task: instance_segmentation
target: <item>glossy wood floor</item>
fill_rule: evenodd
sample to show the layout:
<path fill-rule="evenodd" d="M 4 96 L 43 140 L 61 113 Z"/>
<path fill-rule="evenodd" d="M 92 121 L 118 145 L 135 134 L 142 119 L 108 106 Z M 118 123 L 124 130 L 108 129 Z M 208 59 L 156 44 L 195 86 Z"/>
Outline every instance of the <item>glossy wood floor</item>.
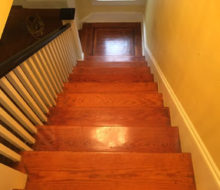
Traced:
<path fill-rule="evenodd" d="M 158 93 L 157 86 L 150 71 L 143 57 L 120 56 L 117 60 L 117 56 L 110 58 L 106 56 L 88 57 L 83 61 L 78 63 L 70 77 L 69 82 L 65 84 L 64 91 L 57 99 L 57 106 L 51 110 L 47 125 L 38 128 L 37 141 L 34 147 L 35 152 L 24 152 L 22 156 L 22 161 L 16 168 L 29 174 L 27 190 L 115 190 L 195 190 L 195 186 L 191 155 L 187 153 L 181 153 L 179 134 L 177 127 L 172 127 L 170 121 L 169 109 L 163 105 L 163 99 L 162 94 Z"/>
<path fill-rule="evenodd" d="M 81 34 L 81 38 L 83 50 L 86 56 L 137 56 L 141 56 L 142 51 L 141 44 L 141 23 L 85 23 L 80 33 Z"/>

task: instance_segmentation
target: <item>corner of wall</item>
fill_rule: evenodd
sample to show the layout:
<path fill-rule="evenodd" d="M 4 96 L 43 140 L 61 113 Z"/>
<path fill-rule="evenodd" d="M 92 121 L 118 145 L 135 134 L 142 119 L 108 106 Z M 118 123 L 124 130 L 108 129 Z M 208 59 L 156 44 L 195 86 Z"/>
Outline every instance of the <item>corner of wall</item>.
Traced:
<path fill-rule="evenodd" d="M 155 77 L 156 82 L 157 82 L 159 87 L 159 91 L 163 94 L 165 104 L 169 107 L 171 115 L 171 121 L 173 126 L 177 126 L 179 127 L 181 142 L 182 150 L 185 152 L 189 152 L 192 154 L 192 158 L 197 188 L 199 190 L 220 190 L 220 172 L 207 149 L 199 135 L 195 127 L 177 97 L 171 86 L 159 66 L 155 58 L 149 48 L 147 44 L 147 34 L 144 28 L 143 30 L 143 47 L 145 56 L 149 66 Z M 145 22 L 143 22 L 144 27 L 145 29 Z"/>

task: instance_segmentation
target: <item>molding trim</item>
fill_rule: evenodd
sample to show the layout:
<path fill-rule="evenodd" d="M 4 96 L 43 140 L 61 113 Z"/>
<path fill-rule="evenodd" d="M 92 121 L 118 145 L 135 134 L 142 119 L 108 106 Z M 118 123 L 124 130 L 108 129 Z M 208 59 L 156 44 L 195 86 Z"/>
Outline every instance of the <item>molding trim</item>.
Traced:
<path fill-rule="evenodd" d="M 192 154 L 193 165 L 195 174 L 196 185 L 198 190 L 220 190 L 220 172 L 217 166 L 211 156 L 202 140 L 199 135 L 194 125 L 187 114 L 179 100 L 168 81 L 159 66 L 155 58 L 150 50 L 147 46 L 147 43 L 145 43 L 145 56 L 158 84 L 159 88 L 159 91 L 163 93 L 165 104 L 170 108 L 172 124 L 173 126 L 177 126 L 179 127 L 181 142 L 182 150 L 185 152 L 191 152 Z M 146 32 L 144 38 L 146 41 Z"/>
<path fill-rule="evenodd" d="M 82 19 L 81 18 L 81 23 L 87 22 L 88 23 L 93 23 L 110 22 L 142 22 L 143 20 L 143 13 L 139 12 L 95 12 L 91 13 L 87 16 Z"/>
<path fill-rule="evenodd" d="M 44 9 L 51 9 L 68 8 L 75 8 L 75 0 L 14 0 L 13 5 L 22 6 L 24 8 L 28 8 L 33 9 L 31 8 Z"/>
<path fill-rule="evenodd" d="M 143 5 L 145 4 L 145 0 L 134 0 L 120 1 L 121 0 L 115 1 L 103 1 L 91 0 L 93 5 L 97 5 L 95 6 L 102 5 L 106 5 L 104 6 L 108 5 L 113 6 L 130 5 Z"/>

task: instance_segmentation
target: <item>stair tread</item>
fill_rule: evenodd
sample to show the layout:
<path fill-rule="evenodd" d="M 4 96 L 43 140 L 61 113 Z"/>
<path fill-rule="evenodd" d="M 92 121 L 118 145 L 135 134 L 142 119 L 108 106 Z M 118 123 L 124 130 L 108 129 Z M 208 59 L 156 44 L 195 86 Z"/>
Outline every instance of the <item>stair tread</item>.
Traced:
<path fill-rule="evenodd" d="M 113 153 L 83 153 L 65 152 L 61 151 L 57 152 L 39 152 L 24 152 L 22 158 L 22 166 L 28 171 L 29 177 L 26 190 L 33 190 L 37 189 L 46 190 L 54 189 L 58 190 L 68 186 L 67 189 L 88 190 L 86 189 L 107 190 L 117 189 L 124 190 L 138 190 L 142 189 L 155 190 L 195 190 L 195 185 L 193 171 L 190 154 L 184 153 L 164 153 L 160 154 L 156 153 Z"/>
<path fill-rule="evenodd" d="M 77 67 L 81 66 L 92 67 L 104 67 L 109 68 L 113 67 L 118 68 L 123 67 L 121 68 L 126 67 L 132 67 L 147 66 L 147 63 L 143 61 L 123 62 L 105 62 L 89 61 L 78 61 L 77 63 Z"/>
<path fill-rule="evenodd" d="M 148 82 L 144 83 L 140 82 L 134 83 L 136 82 L 126 83 L 118 83 L 120 82 L 115 83 L 111 83 L 105 82 L 107 83 L 89 82 L 69 82 L 64 85 L 64 92 L 69 93 L 86 93 L 93 92 L 99 93 L 103 92 L 103 93 L 107 92 L 111 93 L 122 92 L 136 92 L 153 91 L 157 91 L 157 84 L 153 82 Z"/>
<path fill-rule="evenodd" d="M 66 106 L 62 108 L 55 108 L 51 109 L 51 113 L 48 119 L 48 125 L 54 125 L 52 124 L 61 125 L 75 125 L 82 126 L 82 125 L 99 127 L 104 125 L 117 126 L 133 127 L 137 126 L 154 127 L 159 127 L 170 126 L 170 121 L 169 112 L 168 108 L 129 108 L 123 108 L 119 107 L 115 108 L 79 108 Z"/>
<path fill-rule="evenodd" d="M 154 81 L 153 76 L 152 74 L 148 74 L 144 73 L 139 75 L 135 74 L 131 74 L 117 75 L 112 75 L 98 74 L 100 75 L 94 74 L 77 74 L 71 75 L 69 79 L 71 83 L 72 82 L 152 82 Z"/>
<path fill-rule="evenodd" d="M 80 66 L 78 67 L 79 66 L 75 67 L 72 74 L 70 75 L 79 74 L 103 74 L 107 75 L 118 74 L 116 75 L 123 74 L 129 74 L 134 75 L 132 74 L 138 75 L 143 73 L 150 74 L 150 69 L 146 66 L 135 67 L 123 68 L 119 68 L 111 67 L 113 68 L 98 67 L 94 67 Z"/>
<path fill-rule="evenodd" d="M 70 106 L 79 107 L 147 107 L 145 106 L 152 107 L 163 107 L 163 102 L 162 95 L 158 93 L 150 92 L 152 93 L 98 93 L 63 93 L 58 97 L 57 102 L 57 108 L 62 107 L 72 107 Z"/>
<path fill-rule="evenodd" d="M 73 71 L 69 78 L 70 82 L 77 82 L 81 81 L 86 82 L 90 81 L 93 82 L 149 82 L 147 81 L 153 82 L 153 76 L 150 72 L 149 68 L 148 67 L 122 68 L 99 68 L 76 67 Z"/>
<path fill-rule="evenodd" d="M 126 62 L 133 61 L 131 62 L 136 61 L 144 61 L 145 63 L 145 57 L 143 56 L 86 56 L 85 58 L 86 62 L 88 60 L 92 60 L 98 62 L 104 62 L 102 61 L 107 62 Z"/>
<path fill-rule="evenodd" d="M 37 142 L 34 147 L 35 150 L 39 151 L 63 151 L 86 152 L 149 152 L 181 152 L 179 140 L 178 128 L 152 128 L 138 127 L 134 128 L 130 127 L 113 127 L 109 126 L 97 127 L 88 127 L 66 126 L 43 126 L 38 128 L 38 133 L 36 137 Z"/>

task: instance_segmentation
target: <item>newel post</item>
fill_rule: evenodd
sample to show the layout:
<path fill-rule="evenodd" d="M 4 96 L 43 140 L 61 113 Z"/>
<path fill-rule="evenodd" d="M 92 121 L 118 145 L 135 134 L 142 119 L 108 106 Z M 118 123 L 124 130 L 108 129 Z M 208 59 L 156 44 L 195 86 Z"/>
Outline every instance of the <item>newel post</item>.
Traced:
<path fill-rule="evenodd" d="M 73 41 L 75 48 L 78 61 L 79 60 L 84 60 L 84 54 L 82 49 L 81 42 L 79 36 L 79 34 L 75 17 L 75 8 L 63 8 L 65 9 L 61 9 L 60 13 L 60 17 L 64 25 L 65 24 L 70 23 L 71 25 L 71 29 L 74 41 Z"/>

